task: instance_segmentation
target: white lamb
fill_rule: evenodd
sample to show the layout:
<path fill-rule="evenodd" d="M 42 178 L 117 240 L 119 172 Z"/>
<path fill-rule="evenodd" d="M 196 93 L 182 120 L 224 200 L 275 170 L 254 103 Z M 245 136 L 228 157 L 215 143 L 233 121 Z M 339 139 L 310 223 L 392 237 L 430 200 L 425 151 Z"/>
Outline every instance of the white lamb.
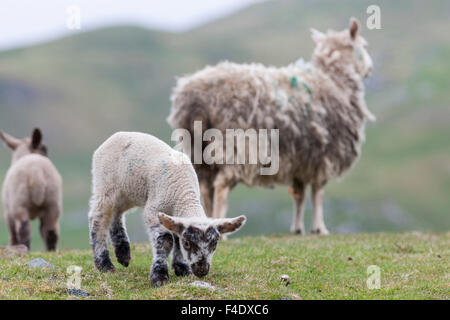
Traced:
<path fill-rule="evenodd" d="M 111 261 L 107 246 L 108 229 L 118 262 L 127 268 L 131 258 L 129 241 L 124 222 L 124 212 L 134 207 L 144 207 L 144 220 L 152 242 L 153 262 L 150 278 L 155 286 L 161 286 L 169 280 L 168 265 L 168 257 L 173 251 L 172 266 L 177 276 L 186 276 L 192 271 L 198 278 L 208 275 L 212 258 L 221 234 L 233 233 L 243 226 L 246 221 L 245 216 L 229 219 L 208 219 L 201 205 L 199 186 L 197 176 L 188 157 L 174 150 L 157 138 L 144 133 L 120 132 L 113 135 L 96 150 L 93 156 L 93 166 L 92 170 L 93 180 L 89 217 L 90 237 L 94 255 L 95 267 L 101 271 L 114 271 L 114 266 Z"/>

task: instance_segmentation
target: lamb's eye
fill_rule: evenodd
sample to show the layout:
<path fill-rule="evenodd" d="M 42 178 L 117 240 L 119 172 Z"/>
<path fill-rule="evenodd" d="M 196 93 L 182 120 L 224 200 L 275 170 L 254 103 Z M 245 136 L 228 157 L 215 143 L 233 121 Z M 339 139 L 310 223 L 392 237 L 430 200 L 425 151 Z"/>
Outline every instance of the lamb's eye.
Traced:
<path fill-rule="evenodd" d="M 187 240 L 183 240 L 183 244 L 184 248 L 188 250 L 190 247 L 190 241 Z"/>

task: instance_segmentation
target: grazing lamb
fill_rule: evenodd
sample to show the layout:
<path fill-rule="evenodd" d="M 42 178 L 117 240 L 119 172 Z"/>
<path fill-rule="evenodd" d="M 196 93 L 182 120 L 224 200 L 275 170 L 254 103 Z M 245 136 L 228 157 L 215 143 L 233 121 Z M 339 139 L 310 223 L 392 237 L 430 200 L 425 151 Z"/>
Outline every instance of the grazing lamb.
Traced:
<path fill-rule="evenodd" d="M 273 176 L 259 175 L 262 164 L 226 165 L 195 164 L 205 209 L 208 215 L 217 218 L 225 218 L 228 193 L 239 181 L 248 185 L 270 186 L 274 184 L 290 185 L 295 204 L 294 216 L 291 231 L 295 233 L 304 234 L 305 230 L 303 221 L 307 186 L 311 185 L 314 210 L 312 233 L 329 234 L 323 219 L 322 203 L 324 187 L 330 179 L 341 175 L 355 163 L 360 154 L 366 120 L 375 120 L 365 103 L 363 79 L 371 73 L 372 61 L 365 48 L 367 43 L 358 33 L 359 25 L 356 19 L 350 19 L 350 29 L 339 32 L 329 30 L 326 34 L 312 29 L 312 37 L 316 44 L 311 63 L 300 61 L 283 68 L 267 67 L 260 64 L 237 64 L 225 62 L 179 79 L 173 92 L 171 113 L 168 120 L 172 128 L 185 128 L 194 136 L 194 121 L 202 121 L 203 131 L 214 127 L 224 133 L 226 129 L 279 129 L 279 156 L 280 170 Z M 203 150 L 208 145 L 204 141 Z"/>
<path fill-rule="evenodd" d="M 58 221 L 62 211 L 62 179 L 56 168 L 47 157 L 47 148 L 42 142 L 42 134 L 40 129 L 34 129 L 32 137 L 20 140 L 0 131 L 0 138 L 13 150 L 11 166 L 6 175 L 4 182 L 2 195 L 5 218 L 9 228 L 10 236 L 9 241 L 11 245 L 25 244 L 30 250 L 31 225 L 30 220 L 40 218 L 40 232 L 48 251 L 56 250 L 59 232 L 59 226 Z"/>
<path fill-rule="evenodd" d="M 157 138 L 144 133 L 119 132 L 109 138 L 94 153 L 92 170 L 93 180 L 89 219 L 91 243 L 93 249 L 95 266 L 101 271 L 114 271 L 114 266 L 111 261 L 106 242 L 108 229 L 118 262 L 127 268 L 131 259 L 129 239 L 125 228 L 123 212 L 135 207 L 144 207 L 144 220 L 152 242 L 153 262 L 150 279 L 155 286 L 160 286 L 169 280 L 168 267 L 168 257 L 172 251 L 172 266 L 177 276 L 189 275 L 191 270 L 198 278 L 208 275 L 212 258 L 220 235 L 237 231 L 246 221 L 245 216 L 229 219 L 214 220 L 207 218 L 201 205 L 197 176 L 188 157 L 172 148 Z"/>

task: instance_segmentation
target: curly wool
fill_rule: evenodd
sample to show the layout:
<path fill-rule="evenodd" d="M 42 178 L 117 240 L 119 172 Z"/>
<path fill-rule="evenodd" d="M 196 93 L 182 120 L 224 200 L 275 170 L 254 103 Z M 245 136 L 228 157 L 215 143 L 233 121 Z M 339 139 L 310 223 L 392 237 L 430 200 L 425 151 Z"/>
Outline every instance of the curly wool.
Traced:
<path fill-rule="evenodd" d="M 173 91 L 171 112 L 168 121 L 172 128 L 187 128 L 193 133 L 193 122 L 199 120 L 203 122 L 203 129 L 216 128 L 223 132 L 227 129 L 243 128 L 268 129 L 279 129 L 280 137 L 280 170 L 275 176 L 260 176 L 260 165 L 229 165 L 215 166 L 197 165 L 196 169 L 200 178 L 209 176 L 220 170 L 230 181 L 243 182 L 248 185 L 263 185 L 276 183 L 291 184 L 294 178 L 306 184 L 325 181 L 342 174 L 352 166 L 358 158 L 364 138 L 364 127 L 367 119 L 374 119 L 364 102 L 364 88 L 361 78 L 353 65 L 347 62 L 354 57 L 338 54 L 332 54 L 335 50 L 348 44 L 342 33 L 330 31 L 326 45 L 317 46 L 310 64 L 299 63 L 280 68 L 266 66 L 259 64 L 237 64 L 225 61 L 215 66 L 209 66 L 194 74 L 180 78 Z"/>

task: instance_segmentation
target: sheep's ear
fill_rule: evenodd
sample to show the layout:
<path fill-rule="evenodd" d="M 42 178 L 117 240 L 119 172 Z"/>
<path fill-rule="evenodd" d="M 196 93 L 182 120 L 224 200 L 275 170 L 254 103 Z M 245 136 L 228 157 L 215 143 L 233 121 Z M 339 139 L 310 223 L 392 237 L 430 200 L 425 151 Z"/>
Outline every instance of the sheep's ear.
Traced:
<path fill-rule="evenodd" d="M 350 20 L 350 25 L 349 30 L 351 39 L 354 40 L 355 40 L 358 33 L 359 27 L 359 23 L 357 19 L 353 17 Z"/>
<path fill-rule="evenodd" d="M 31 145 L 33 149 L 37 149 L 41 143 L 42 141 L 42 133 L 40 129 L 39 128 L 35 128 L 33 131 L 32 136 L 32 141 Z"/>
<path fill-rule="evenodd" d="M 19 139 L 15 138 L 8 134 L 1 131 L 0 132 L 0 138 L 5 142 L 7 146 L 13 150 L 15 150 L 19 145 L 21 141 Z"/>
<path fill-rule="evenodd" d="M 235 232 L 239 230 L 246 222 L 247 218 L 243 215 L 235 218 L 226 219 L 222 219 L 218 220 L 217 224 L 217 228 L 219 232 L 219 233 L 223 234 Z"/>
<path fill-rule="evenodd" d="M 181 222 L 179 218 L 169 216 L 163 213 L 158 213 L 158 217 L 161 224 L 163 226 L 170 231 L 175 233 L 180 234 L 182 233 L 185 227 L 182 221 Z"/>
<path fill-rule="evenodd" d="M 325 34 L 313 28 L 311 28 L 311 35 L 313 40 L 316 44 L 325 39 Z"/>

